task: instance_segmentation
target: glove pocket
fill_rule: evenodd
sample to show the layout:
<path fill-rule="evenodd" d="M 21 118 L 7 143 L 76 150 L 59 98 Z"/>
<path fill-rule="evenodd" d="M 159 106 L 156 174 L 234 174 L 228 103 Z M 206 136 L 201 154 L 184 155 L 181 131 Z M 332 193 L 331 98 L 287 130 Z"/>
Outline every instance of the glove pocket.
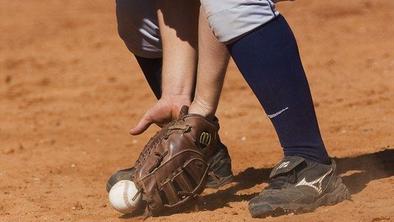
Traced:
<path fill-rule="evenodd" d="M 160 194 L 163 203 L 165 207 L 172 208 L 179 206 L 185 203 L 189 200 L 195 197 L 202 192 L 205 187 L 208 169 L 208 165 L 202 158 L 198 157 L 194 157 L 190 158 L 190 156 L 194 156 L 189 154 L 189 158 L 175 170 L 171 173 L 169 177 L 159 185 Z M 174 162 L 180 163 L 179 160 Z"/>

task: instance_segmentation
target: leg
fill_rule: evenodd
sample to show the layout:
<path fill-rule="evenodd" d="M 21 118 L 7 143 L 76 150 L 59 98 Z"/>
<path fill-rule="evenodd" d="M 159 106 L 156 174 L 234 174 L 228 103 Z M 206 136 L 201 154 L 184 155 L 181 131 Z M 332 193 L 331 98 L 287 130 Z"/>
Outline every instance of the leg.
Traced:
<path fill-rule="evenodd" d="M 296 41 L 290 29 L 282 15 L 277 18 L 251 32 L 242 38 L 229 45 L 230 51 L 237 65 L 241 71 L 270 118 L 277 132 L 281 143 L 283 147 L 285 156 L 299 156 L 323 163 L 329 163 L 329 159 L 322 139 L 320 133 L 307 80 L 301 62 Z"/>
<path fill-rule="evenodd" d="M 162 78 L 162 58 L 147 58 L 136 56 L 137 61 L 140 66 L 149 85 L 151 89 L 155 95 L 157 99 L 160 99 L 162 92 L 161 86 Z"/>
<path fill-rule="evenodd" d="M 126 45 L 130 52 L 134 54 L 141 68 L 150 87 L 158 99 L 161 97 L 161 82 L 162 60 L 162 47 L 156 11 L 153 5 L 147 1 L 131 0 L 116 0 L 116 12 L 119 35 Z"/>
<path fill-rule="evenodd" d="M 219 40 L 227 42 L 228 49 L 238 67 L 274 125 L 286 157 L 275 166 L 270 175 L 269 186 L 249 202 L 249 209 L 253 217 L 264 217 L 270 215 L 278 215 L 293 212 L 300 212 L 311 211 L 320 206 L 334 204 L 349 198 L 349 192 L 336 173 L 335 162 L 329 160 L 319 130 L 307 80 L 303 69 L 295 39 L 291 30 L 284 18 L 273 9 L 272 14 L 261 15 L 262 10 L 268 12 L 272 2 L 268 0 L 247 0 L 243 3 L 227 1 L 234 6 L 218 10 L 214 7 L 210 9 L 212 13 L 209 17 L 211 25 Z M 220 2 L 224 5 L 227 0 L 203 0 L 208 8 Z M 256 15 L 260 15 L 266 19 L 256 19 Z M 233 25 L 248 23 L 238 28 Z M 252 28 L 257 23 L 261 24 Z M 249 27 L 246 31 L 243 27 Z"/>
<path fill-rule="evenodd" d="M 208 18 L 214 32 L 219 40 L 226 43 L 233 58 L 247 82 L 262 105 L 275 128 L 284 151 L 285 156 L 291 156 L 295 155 L 323 163 L 328 163 L 329 159 L 322 140 L 316 118 L 307 80 L 301 62 L 294 36 L 284 19 L 275 9 L 273 3 L 269 0 L 256 1 L 252 0 L 246 0 L 235 5 L 232 1 L 224 0 L 220 1 L 204 0 L 206 11 L 211 13 Z"/>

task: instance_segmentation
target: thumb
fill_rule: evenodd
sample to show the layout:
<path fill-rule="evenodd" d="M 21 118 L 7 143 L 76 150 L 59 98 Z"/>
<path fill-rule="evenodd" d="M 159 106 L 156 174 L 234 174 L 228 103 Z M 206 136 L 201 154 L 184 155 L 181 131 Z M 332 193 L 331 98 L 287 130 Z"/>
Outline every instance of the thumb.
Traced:
<path fill-rule="evenodd" d="M 129 133 L 132 135 L 138 135 L 142 133 L 147 130 L 152 123 L 153 123 L 151 119 L 150 117 L 149 119 L 149 115 L 146 114 L 138 123 L 135 127 L 130 130 Z"/>

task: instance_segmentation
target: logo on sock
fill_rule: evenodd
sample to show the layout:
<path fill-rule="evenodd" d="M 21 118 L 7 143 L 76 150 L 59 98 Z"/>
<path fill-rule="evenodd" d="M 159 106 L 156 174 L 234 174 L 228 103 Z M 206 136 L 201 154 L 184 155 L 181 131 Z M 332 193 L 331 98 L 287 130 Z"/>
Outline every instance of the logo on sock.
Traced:
<path fill-rule="evenodd" d="M 273 114 L 269 114 L 267 115 L 269 119 L 270 118 L 271 119 L 276 117 L 284 112 L 290 108 L 287 107 Z"/>

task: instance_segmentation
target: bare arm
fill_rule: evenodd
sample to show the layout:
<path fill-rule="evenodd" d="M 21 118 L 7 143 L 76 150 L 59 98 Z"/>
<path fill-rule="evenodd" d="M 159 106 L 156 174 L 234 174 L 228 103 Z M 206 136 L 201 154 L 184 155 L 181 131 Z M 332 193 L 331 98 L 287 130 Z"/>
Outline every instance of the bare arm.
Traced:
<path fill-rule="evenodd" d="M 131 129 L 130 132 L 133 135 L 137 135 L 143 132 L 153 123 L 160 125 L 170 121 L 178 116 L 180 108 L 184 105 L 190 105 L 194 91 L 197 65 L 198 25 L 199 1 L 193 0 L 157 0 L 159 26 L 162 41 L 163 51 L 162 84 L 162 96 L 156 104 L 146 112 L 135 128 Z"/>
<path fill-rule="evenodd" d="M 161 0 L 157 2 L 158 12 L 158 16 L 160 31 L 162 37 L 163 55 L 163 68 L 162 85 L 163 97 L 168 96 L 184 96 L 191 98 L 194 88 L 195 75 L 197 67 L 198 27 L 199 1 L 171 0 Z"/>
<path fill-rule="evenodd" d="M 197 79 L 195 96 L 191 106 L 190 107 L 190 113 L 196 113 L 207 117 L 212 116 L 215 114 L 218 104 L 227 67 L 229 59 L 229 54 L 225 45 L 217 40 L 209 26 L 204 10 L 201 8 L 200 12 L 199 27 L 199 57 Z"/>

